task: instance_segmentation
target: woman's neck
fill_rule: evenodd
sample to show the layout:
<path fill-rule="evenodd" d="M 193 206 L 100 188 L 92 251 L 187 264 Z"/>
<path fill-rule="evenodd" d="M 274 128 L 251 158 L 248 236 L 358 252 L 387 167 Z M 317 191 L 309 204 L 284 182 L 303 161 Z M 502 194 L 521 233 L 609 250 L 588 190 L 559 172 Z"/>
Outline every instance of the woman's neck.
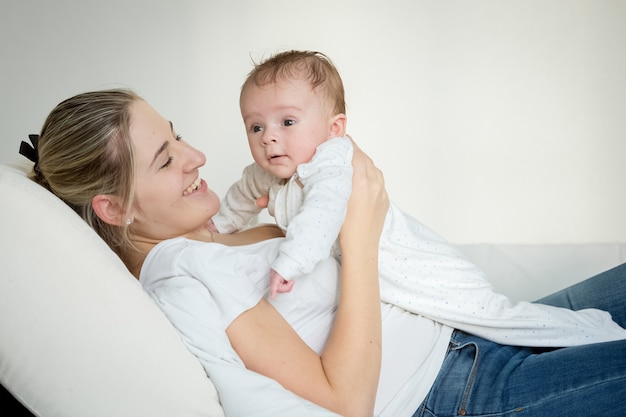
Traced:
<path fill-rule="evenodd" d="M 229 246 L 239 246 L 257 243 L 261 241 L 279 237 L 284 237 L 284 233 L 275 225 L 261 225 L 239 232 L 231 234 L 225 234 L 213 233 L 212 237 L 214 242 Z"/>
<path fill-rule="evenodd" d="M 125 264 L 134 277 L 139 280 L 140 273 L 144 262 L 147 255 L 150 251 L 158 243 L 150 244 L 143 242 L 135 242 L 135 249 L 126 254 L 125 259 L 123 259 Z"/>

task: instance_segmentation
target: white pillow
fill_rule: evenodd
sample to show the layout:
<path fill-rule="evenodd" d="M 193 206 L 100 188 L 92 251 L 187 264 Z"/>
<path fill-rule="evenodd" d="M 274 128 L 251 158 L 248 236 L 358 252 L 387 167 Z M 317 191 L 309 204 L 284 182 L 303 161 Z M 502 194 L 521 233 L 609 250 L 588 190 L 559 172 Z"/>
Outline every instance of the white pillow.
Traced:
<path fill-rule="evenodd" d="M 185 347 L 173 327 L 111 250 L 72 210 L 46 190 L 27 179 L 23 171 L 0 164 L 0 228 L 2 232 L 0 290 L 0 383 L 37 416 L 93 416 L 140 417 L 223 416 L 215 388 L 196 359 Z"/>

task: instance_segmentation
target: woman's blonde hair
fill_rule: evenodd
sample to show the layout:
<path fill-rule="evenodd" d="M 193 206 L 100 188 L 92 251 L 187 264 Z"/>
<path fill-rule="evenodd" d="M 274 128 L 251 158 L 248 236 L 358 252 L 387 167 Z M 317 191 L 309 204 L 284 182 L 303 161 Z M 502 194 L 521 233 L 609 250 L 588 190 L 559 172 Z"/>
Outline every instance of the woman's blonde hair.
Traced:
<path fill-rule="evenodd" d="M 93 197 L 100 194 L 114 195 L 120 199 L 125 210 L 130 209 L 134 188 L 134 168 L 133 150 L 130 135 L 130 105 L 141 98 L 131 90 L 123 89 L 114 89 L 82 93 L 65 100 L 56 106 L 48 116 L 42 128 L 37 147 L 38 158 L 30 177 L 60 198 L 83 218 L 126 263 L 129 259 L 129 252 L 133 247 L 129 234 L 128 227 L 111 225 L 104 222 L 95 214 L 92 205 Z"/>
<path fill-rule="evenodd" d="M 313 90 L 319 88 L 326 96 L 334 114 L 346 113 L 344 86 L 338 70 L 329 58 L 321 52 L 292 50 L 279 53 L 260 63 L 255 64 L 253 69 L 248 75 L 242 87 L 242 91 L 253 82 L 257 87 L 275 83 L 282 80 L 297 78 L 307 81 Z"/>

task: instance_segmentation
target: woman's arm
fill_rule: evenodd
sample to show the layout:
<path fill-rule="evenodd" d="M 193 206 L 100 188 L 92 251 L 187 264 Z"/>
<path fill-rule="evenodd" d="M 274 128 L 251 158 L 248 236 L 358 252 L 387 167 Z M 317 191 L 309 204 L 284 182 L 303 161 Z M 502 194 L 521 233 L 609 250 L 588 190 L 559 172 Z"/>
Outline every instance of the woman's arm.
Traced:
<path fill-rule="evenodd" d="M 340 243 L 342 251 L 342 266 L 340 298 L 334 326 L 325 349 L 319 356 L 305 344 L 273 307 L 265 299 L 255 307 L 239 316 L 227 329 L 228 336 L 233 346 L 248 368 L 274 379 L 298 395 L 344 416 L 371 416 L 373 409 L 380 370 L 381 350 L 381 333 L 380 300 L 378 285 L 378 243 L 388 205 L 382 174 L 367 156 L 355 146 L 353 161 L 354 171 L 353 190 L 348 209 L 348 214 L 340 235 Z"/>

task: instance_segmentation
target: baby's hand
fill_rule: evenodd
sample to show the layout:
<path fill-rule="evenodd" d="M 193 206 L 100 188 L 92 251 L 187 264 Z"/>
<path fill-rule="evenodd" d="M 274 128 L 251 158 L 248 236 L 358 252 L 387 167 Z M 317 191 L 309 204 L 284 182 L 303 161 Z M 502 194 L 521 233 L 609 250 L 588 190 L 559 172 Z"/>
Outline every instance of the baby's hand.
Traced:
<path fill-rule="evenodd" d="M 269 203 L 269 195 L 264 195 L 256 199 L 255 204 L 257 207 L 262 208 L 267 208 Z"/>
<path fill-rule="evenodd" d="M 270 274 L 270 297 L 274 298 L 277 292 L 282 293 L 290 292 L 294 285 L 295 281 L 293 280 L 286 280 L 278 273 L 275 270 L 271 269 Z"/>

